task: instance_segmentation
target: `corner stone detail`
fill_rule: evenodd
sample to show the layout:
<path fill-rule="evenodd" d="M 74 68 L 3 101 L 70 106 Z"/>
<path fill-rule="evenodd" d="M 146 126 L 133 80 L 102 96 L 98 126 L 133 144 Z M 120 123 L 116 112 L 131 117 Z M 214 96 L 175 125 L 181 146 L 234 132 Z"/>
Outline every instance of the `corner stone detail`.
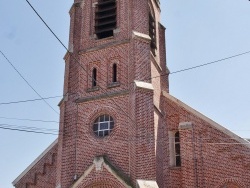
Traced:
<path fill-rule="evenodd" d="M 156 181 L 141 180 L 137 180 L 137 187 L 135 188 L 159 188 L 156 182 Z"/>
<path fill-rule="evenodd" d="M 103 157 L 95 157 L 93 163 L 95 165 L 96 171 L 101 171 L 103 166 L 104 161 Z"/>

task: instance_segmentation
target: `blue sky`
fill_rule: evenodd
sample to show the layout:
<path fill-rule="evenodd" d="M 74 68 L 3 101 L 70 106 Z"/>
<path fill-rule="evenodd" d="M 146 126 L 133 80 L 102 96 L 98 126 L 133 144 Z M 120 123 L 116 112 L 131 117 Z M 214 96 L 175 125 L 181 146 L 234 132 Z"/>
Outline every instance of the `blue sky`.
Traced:
<path fill-rule="evenodd" d="M 226 0 L 222 1 L 214 0 L 191 0 L 187 1 L 181 0 L 166 0 L 161 2 L 162 12 L 162 24 L 166 26 L 167 60 L 170 71 L 175 71 L 224 58 L 244 52 L 250 51 L 250 39 L 249 35 L 250 27 L 250 3 L 246 0 Z M 176 74 L 170 75 L 170 93 L 192 107 L 244 138 L 250 138 L 250 86 L 249 82 L 250 62 L 250 53 L 242 56 L 200 68 Z M 58 96 L 62 95 L 64 71 L 64 63 L 63 58 L 65 51 L 34 13 L 28 5 L 25 0 L 0 0 L 0 49 L 30 83 L 43 97 Z M 11 183 L 57 136 L 4 130 L 0 129 L 0 188 L 12 188 Z M 20 126 L 29 126 L 50 129 L 57 129 L 59 124 L 5 119 L 3 118 L 17 118 L 58 121 L 58 114 L 52 110 L 42 101 L 5 105 L 0 105 L 0 126 L 4 124 Z M 41 1 L 29 0 L 66 46 L 68 42 L 69 20 L 68 12 L 73 1 L 45 0 Z M 39 98 L 27 85 L 0 54 L 0 76 L 1 96 L 0 103 L 14 101 Z M 46 100 L 59 112 L 57 105 L 61 98 Z"/>

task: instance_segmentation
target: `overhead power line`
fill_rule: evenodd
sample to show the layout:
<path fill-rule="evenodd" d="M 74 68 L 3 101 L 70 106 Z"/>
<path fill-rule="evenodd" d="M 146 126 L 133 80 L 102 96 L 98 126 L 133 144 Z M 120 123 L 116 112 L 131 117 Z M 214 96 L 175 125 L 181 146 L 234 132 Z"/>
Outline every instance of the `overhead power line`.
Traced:
<path fill-rule="evenodd" d="M 217 63 L 218 62 L 224 61 L 230 59 L 244 55 L 249 54 L 250 52 L 250 51 L 248 51 L 243 53 L 242 53 L 231 56 L 214 61 L 207 63 L 202 64 L 195 66 L 171 72 L 169 74 L 175 74 L 191 70 L 198 68 L 200 68 L 204 66 L 206 66 Z M 31 99 L 18 101 L 4 102 L 0 103 L 0 105 L 4 105 L 13 104 L 22 103 L 31 102 L 47 99 L 51 99 L 60 97 L 64 97 L 62 95 L 60 96 L 54 96 L 43 98 L 35 99 Z M 147 80 L 151 80 L 156 78 L 168 75 L 168 74 L 161 74 L 161 75 L 153 77 L 148 78 Z"/>
<path fill-rule="evenodd" d="M 245 52 L 231 56 L 217 60 L 202 64 L 186 68 L 175 71 L 169 73 L 158 75 L 160 76 L 151 77 L 147 80 L 150 80 L 160 77 L 168 75 L 175 74 L 183 72 L 188 71 L 199 68 L 213 64 L 223 61 L 237 57 L 248 54 L 250 53 L 250 51 L 247 51 Z"/>
<path fill-rule="evenodd" d="M 230 59 L 244 55 L 245 55 L 250 53 L 250 51 L 248 51 L 243 53 L 242 53 L 231 56 L 217 60 L 210 62 L 202 64 L 195 66 L 190 67 L 188 68 L 182 69 L 168 73 L 171 74 L 175 74 L 191 70 L 198 68 L 199 68 L 213 64 Z M 0 105 L 4 105 L 20 103 L 32 102 L 41 100 L 50 99 L 61 97 L 63 97 L 62 95 L 60 96 L 53 96 L 44 98 L 34 99 L 23 100 L 19 101 L 5 102 L 0 103 Z M 148 78 L 147 80 L 151 80 L 156 78 L 168 75 L 169 74 L 161 74 L 161 75 L 153 77 Z"/>
<path fill-rule="evenodd" d="M 19 75 L 26 83 L 42 100 L 56 113 L 59 114 L 44 98 L 37 92 L 34 88 L 24 77 L 11 62 L 1 50 L 0 51 L 0 52 L 7 61 L 12 67 Z"/>
<path fill-rule="evenodd" d="M 15 131 L 31 133 L 43 134 L 50 135 L 54 135 L 58 136 L 59 135 L 58 133 L 48 132 L 41 131 L 35 130 L 29 130 L 20 128 L 8 127 L 2 126 L 0 123 L 0 129 L 10 130 L 11 131 Z M 207 139 L 202 139 L 198 142 L 201 144 L 216 145 L 250 145 L 250 141 L 249 143 L 231 142 L 225 142 L 225 140 L 224 138 L 221 142 L 204 142 L 200 142 L 201 140 L 205 140 Z M 130 142 L 136 142 L 137 140 L 142 138 L 135 138 L 135 140 L 133 139 L 125 140 L 123 141 Z M 182 144 L 190 144 L 194 142 L 188 141 L 187 141 Z M 158 143 L 165 142 L 163 143 L 168 143 L 170 142 L 162 141 L 157 140 Z M 233 139 L 229 138 L 231 139 L 225 139 L 231 141 Z M 209 139 L 211 139 L 210 137 Z M 190 140 L 189 138 L 188 140 Z"/>
<path fill-rule="evenodd" d="M 22 103 L 31 102 L 40 101 L 46 99 L 53 99 L 55 98 L 64 97 L 64 95 L 59 95 L 57 96 L 53 96 L 47 97 L 36 99 L 29 99 L 25 100 L 15 101 L 4 102 L 0 103 L 0 105 L 8 105 Z M 70 93 L 72 94 L 67 93 L 67 96 L 73 95 L 76 93 Z"/>
<path fill-rule="evenodd" d="M 59 134 L 46 132 L 40 131 L 27 130 L 23 129 L 15 128 L 10 128 L 2 126 L 0 126 L 0 129 L 10 130 L 13 131 L 17 131 L 31 133 L 45 134 L 50 135 L 57 135 Z"/>
<path fill-rule="evenodd" d="M 46 97 L 44 98 L 34 99 L 22 100 L 18 101 L 4 102 L 0 103 L 0 105 L 4 105 L 15 104 L 21 103 L 32 102 L 39 101 L 47 99 L 52 99 L 61 97 L 63 96 L 54 96 L 50 97 Z"/>
<path fill-rule="evenodd" d="M 244 55 L 249 54 L 250 52 L 250 51 L 246 51 L 248 52 L 245 52 L 231 56 L 224 58 L 214 61 L 210 62 L 195 66 L 187 68 L 172 72 L 169 74 L 174 74 L 190 70 L 198 68 L 209 65 L 214 64 L 218 62 L 224 61 L 230 59 Z"/>
<path fill-rule="evenodd" d="M 38 127 L 26 126 L 14 125 L 12 124 L 0 123 L 0 126 L 10 128 L 16 128 L 28 130 L 45 131 L 54 132 L 58 132 L 58 130 L 56 129 L 40 128 Z"/>
<path fill-rule="evenodd" d="M 35 119 L 21 118 L 6 117 L 0 117 L 0 119 L 16 120 L 23 121 L 39 122 L 50 123 L 59 123 L 61 122 L 50 120 L 39 120 Z"/>

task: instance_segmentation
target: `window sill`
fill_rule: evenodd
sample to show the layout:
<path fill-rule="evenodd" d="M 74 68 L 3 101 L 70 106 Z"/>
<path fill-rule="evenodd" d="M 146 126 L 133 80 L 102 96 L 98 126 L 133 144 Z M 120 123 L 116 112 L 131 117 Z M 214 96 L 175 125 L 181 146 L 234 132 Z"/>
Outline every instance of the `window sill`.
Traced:
<path fill-rule="evenodd" d="M 181 168 L 181 166 L 170 166 L 169 169 L 172 170 L 180 170 Z"/>
<path fill-rule="evenodd" d="M 96 41 L 100 41 L 111 40 L 115 38 L 114 35 L 112 36 L 102 38 L 98 38 L 96 35 L 95 33 L 94 38 Z"/>
<path fill-rule="evenodd" d="M 120 85 L 120 83 L 118 82 L 115 82 L 111 83 L 106 87 L 110 88 L 119 87 Z"/>
<path fill-rule="evenodd" d="M 99 86 L 95 86 L 95 87 L 87 89 L 87 92 L 91 92 L 98 91 L 99 90 Z"/>

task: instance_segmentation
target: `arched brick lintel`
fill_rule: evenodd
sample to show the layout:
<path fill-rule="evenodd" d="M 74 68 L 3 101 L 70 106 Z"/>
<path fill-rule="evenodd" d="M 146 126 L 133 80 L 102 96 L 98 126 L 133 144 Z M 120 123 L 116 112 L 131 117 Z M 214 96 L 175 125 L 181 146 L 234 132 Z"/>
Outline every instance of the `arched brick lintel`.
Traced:
<path fill-rule="evenodd" d="M 231 178 L 229 179 L 225 179 L 222 181 L 221 182 L 216 188 L 225 188 L 226 185 L 230 185 L 232 186 L 234 185 L 235 187 L 236 188 L 236 186 L 239 188 L 247 188 L 239 179 L 235 179 Z M 230 188 L 234 188 L 234 187 L 227 187 Z"/>

